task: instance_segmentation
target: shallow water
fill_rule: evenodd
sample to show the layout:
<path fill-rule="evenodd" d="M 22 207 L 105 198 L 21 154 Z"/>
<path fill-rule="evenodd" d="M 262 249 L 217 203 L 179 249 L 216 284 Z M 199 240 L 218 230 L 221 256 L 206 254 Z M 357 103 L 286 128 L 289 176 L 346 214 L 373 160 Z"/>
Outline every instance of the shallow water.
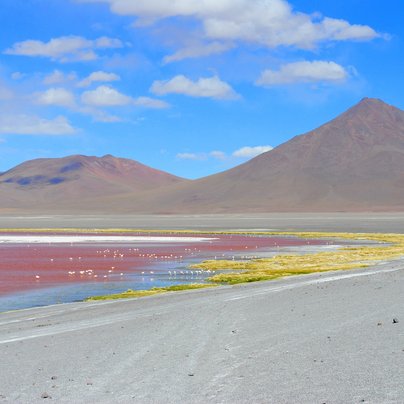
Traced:
<path fill-rule="evenodd" d="M 79 301 L 91 296 L 117 293 L 129 289 L 140 290 L 186 283 L 202 283 L 212 274 L 188 269 L 189 264 L 207 259 L 232 259 L 260 257 L 266 254 L 270 255 L 282 248 L 314 245 L 324 245 L 330 242 L 318 240 L 307 240 L 289 237 L 271 237 L 243 235 L 195 235 L 200 239 L 194 239 L 189 235 L 167 238 L 163 235 L 125 234 L 131 238 L 124 240 L 121 234 L 105 234 L 97 242 L 89 236 L 78 235 L 74 241 L 74 235 L 68 234 L 70 243 L 54 242 L 54 234 L 41 235 L 21 233 L 13 237 L 19 236 L 19 242 L 13 242 L 13 238 L 6 234 L 0 234 L 0 240 L 9 240 L 0 244 L 0 312 L 5 311 L 61 303 Z M 28 235 L 31 243 L 20 242 Z"/>

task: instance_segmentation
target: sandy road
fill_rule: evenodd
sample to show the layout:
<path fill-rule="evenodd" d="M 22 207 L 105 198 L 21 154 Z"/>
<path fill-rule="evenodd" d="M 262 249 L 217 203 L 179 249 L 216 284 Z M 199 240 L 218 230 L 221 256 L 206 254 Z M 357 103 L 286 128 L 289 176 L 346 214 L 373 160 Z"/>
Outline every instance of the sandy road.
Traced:
<path fill-rule="evenodd" d="M 91 303 L 78 303 L 0 314 L 0 402 L 34 403 L 47 401 L 69 403 L 350 403 L 362 402 L 383 403 L 404 403 L 404 303 L 404 262 L 397 261 L 393 264 L 385 264 L 376 269 L 298 277 L 263 283 L 165 295 L 127 301 Z M 40 398 L 45 393 L 53 398 Z M 393 318 L 400 321 L 393 325 Z"/>

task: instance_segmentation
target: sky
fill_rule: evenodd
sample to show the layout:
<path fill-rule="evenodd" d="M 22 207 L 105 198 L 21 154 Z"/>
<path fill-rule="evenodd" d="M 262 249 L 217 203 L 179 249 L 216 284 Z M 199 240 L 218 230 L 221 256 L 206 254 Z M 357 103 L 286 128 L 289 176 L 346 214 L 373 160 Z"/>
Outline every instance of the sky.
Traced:
<path fill-rule="evenodd" d="M 1 0 L 0 9 L 0 154 L 0 171 L 5 171 L 26 160 L 79 154 L 101 156 L 108 154 L 133 159 L 153 167 L 187 178 L 197 178 L 228 169 L 325 123 L 366 97 L 375 97 L 404 110 L 404 26 L 402 22 L 404 2 L 400 0 L 382 2 L 373 0 L 42 0 Z"/>

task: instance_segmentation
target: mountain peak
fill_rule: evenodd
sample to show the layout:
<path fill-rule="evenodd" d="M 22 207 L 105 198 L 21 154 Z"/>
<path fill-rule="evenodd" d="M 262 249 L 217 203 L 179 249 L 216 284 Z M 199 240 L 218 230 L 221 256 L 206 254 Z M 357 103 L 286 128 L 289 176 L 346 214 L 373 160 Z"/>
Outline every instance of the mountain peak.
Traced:
<path fill-rule="evenodd" d="M 375 98 L 371 98 L 365 97 L 358 103 L 346 111 L 346 114 L 352 113 L 364 113 L 368 114 L 370 113 L 374 114 L 374 113 L 378 114 L 386 112 L 402 111 L 397 108 L 387 103 L 380 99 Z M 341 115 L 344 116 L 345 114 Z"/>
<path fill-rule="evenodd" d="M 383 135 L 386 136 L 388 131 L 392 135 L 398 135 L 402 136 L 402 132 L 404 125 L 404 111 L 398 108 L 388 104 L 379 99 L 373 98 L 363 98 L 361 101 L 333 120 L 322 126 L 332 129 L 334 133 L 352 133 L 350 134 L 365 133 L 372 134 L 379 137 Z"/>
<path fill-rule="evenodd" d="M 382 104 L 385 105 L 389 105 L 382 100 L 378 98 L 365 97 L 361 99 L 361 100 L 357 105 L 363 104 L 370 105 L 378 105 Z"/>

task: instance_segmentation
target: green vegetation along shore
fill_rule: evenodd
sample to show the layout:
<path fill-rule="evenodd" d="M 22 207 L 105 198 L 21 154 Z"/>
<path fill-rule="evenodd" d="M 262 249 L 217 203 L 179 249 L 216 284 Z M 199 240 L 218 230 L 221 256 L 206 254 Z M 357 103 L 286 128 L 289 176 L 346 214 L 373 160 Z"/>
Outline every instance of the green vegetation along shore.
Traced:
<path fill-rule="evenodd" d="M 86 301 L 111 300 L 121 299 L 128 298 L 135 298 L 149 296 L 164 293 L 181 291 L 186 290 L 192 290 L 208 288 L 218 286 L 213 284 L 186 284 L 184 285 L 175 285 L 167 287 L 158 288 L 156 287 L 149 290 L 132 290 L 130 289 L 124 292 L 120 293 L 102 296 L 96 296 L 87 298 Z"/>
<path fill-rule="evenodd" d="M 357 241 L 370 241 L 378 243 L 366 246 L 347 246 L 334 251 L 330 251 L 297 255 L 286 255 L 282 254 L 269 258 L 238 261 L 220 260 L 211 260 L 190 266 L 200 270 L 226 271 L 230 272 L 217 274 L 207 280 L 214 283 L 234 284 L 270 280 L 289 276 L 332 271 L 349 270 L 368 267 L 382 261 L 390 261 L 404 256 L 404 235 L 398 234 L 365 234 L 343 233 L 322 233 L 316 232 L 306 233 L 285 232 L 273 234 L 295 236 L 304 238 L 333 239 Z"/>

